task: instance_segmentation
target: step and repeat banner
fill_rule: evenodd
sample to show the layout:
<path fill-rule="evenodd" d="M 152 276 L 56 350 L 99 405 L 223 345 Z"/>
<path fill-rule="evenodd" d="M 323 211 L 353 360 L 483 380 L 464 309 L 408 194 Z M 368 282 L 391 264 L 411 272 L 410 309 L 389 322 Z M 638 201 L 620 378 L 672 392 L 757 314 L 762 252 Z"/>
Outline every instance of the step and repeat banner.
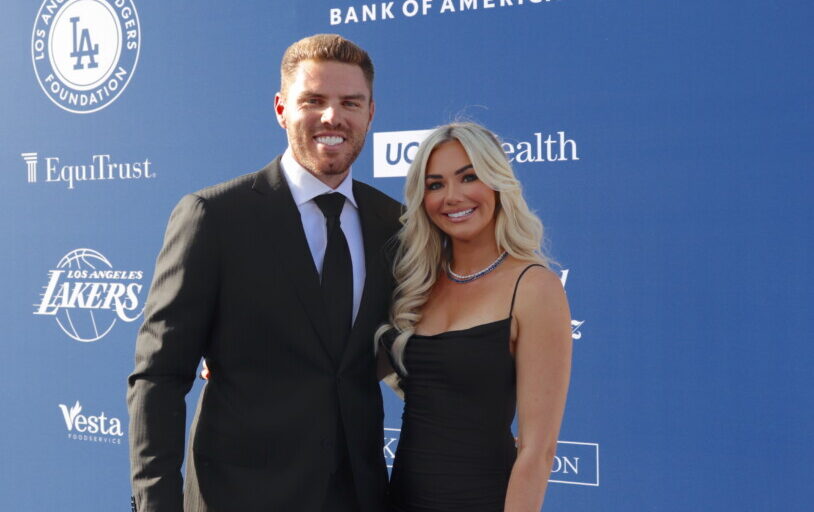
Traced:
<path fill-rule="evenodd" d="M 404 175 L 420 141 L 433 126 L 460 119 L 481 122 L 498 134 L 531 203 L 546 225 L 549 248 L 571 303 L 574 353 L 571 388 L 544 509 L 552 511 L 803 511 L 813 506 L 807 469 L 813 453 L 812 328 L 812 136 L 811 5 L 802 1 L 672 2 L 573 0 L 441 0 L 253 2 L 118 0 L 9 0 L 0 19 L 2 121 L 0 128 L 3 336 L 0 345 L 0 511 L 129 511 L 126 379 L 133 366 L 134 343 L 168 215 L 182 195 L 260 168 L 286 148 L 272 109 L 282 52 L 292 41 L 317 32 L 338 32 L 369 51 L 376 67 L 376 114 L 365 148 L 353 168 L 354 176 L 401 200 Z M 398 445 L 402 402 L 385 387 L 384 454 L 389 466 Z M 187 399 L 192 411 L 203 383 L 198 381 Z"/>

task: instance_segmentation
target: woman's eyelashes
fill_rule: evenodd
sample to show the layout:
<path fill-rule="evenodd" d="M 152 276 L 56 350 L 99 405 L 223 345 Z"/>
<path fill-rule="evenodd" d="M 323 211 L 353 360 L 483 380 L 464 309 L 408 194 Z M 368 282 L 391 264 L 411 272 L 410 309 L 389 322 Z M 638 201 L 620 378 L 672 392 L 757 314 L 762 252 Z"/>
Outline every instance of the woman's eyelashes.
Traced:
<path fill-rule="evenodd" d="M 480 178 L 473 172 L 468 172 L 470 173 L 460 175 L 460 181 L 463 183 L 467 183 L 476 181 Z M 426 190 L 437 190 L 443 188 L 443 182 L 440 180 L 436 180 L 432 181 L 427 181 L 426 186 Z"/>

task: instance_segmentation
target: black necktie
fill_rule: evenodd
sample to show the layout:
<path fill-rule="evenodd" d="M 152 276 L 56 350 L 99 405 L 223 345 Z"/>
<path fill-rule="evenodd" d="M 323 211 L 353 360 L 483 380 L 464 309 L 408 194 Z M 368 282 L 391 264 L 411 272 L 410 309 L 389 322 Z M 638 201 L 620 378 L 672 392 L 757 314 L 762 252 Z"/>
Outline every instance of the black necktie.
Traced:
<path fill-rule="evenodd" d="M 327 243 L 322 266 L 321 287 L 330 329 L 330 350 L 335 361 L 340 359 L 351 328 L 353 305 L 353 282 L 352 265 L 349 248 L 340 224 L 340 215 L 345 202 L 345 197 L 339 193 L 331 193 L 315 197 L 314 200 L 326 218 L 327 234 Z"/>

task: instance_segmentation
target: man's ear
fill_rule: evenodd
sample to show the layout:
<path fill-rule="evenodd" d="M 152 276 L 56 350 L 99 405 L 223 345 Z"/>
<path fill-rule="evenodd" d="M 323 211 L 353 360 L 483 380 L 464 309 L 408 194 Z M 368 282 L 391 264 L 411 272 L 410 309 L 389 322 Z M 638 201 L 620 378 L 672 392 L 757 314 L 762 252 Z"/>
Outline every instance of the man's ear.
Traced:
<path fill-rule="evenodd" d="M 280 92 L 276 92 L 274 99 L 274 109 L 275 113 L 278 123 L 283 129 L 287 129 L 285 120 L 284 111 L 285 107 L 284 100 Z"/>

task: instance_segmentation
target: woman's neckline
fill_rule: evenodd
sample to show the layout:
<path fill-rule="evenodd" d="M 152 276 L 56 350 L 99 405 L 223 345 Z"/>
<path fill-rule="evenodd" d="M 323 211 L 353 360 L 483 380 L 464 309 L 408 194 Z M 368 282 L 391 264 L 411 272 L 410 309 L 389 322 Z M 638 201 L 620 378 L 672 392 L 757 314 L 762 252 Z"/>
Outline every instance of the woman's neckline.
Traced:
<path fill-rule="evenodd" d="M 479 324 L 469 327 L 461 329 L 449 330 L 433 334 L 413 334 L 412 337 L 425 338 L 434 338 L 443 337 L 465 333 L 471 331 L 481 328 L 488 327 L 503 323 L 509 322 L 512 318 L 511 315 L 505 318 L 485 323 Z"/>

